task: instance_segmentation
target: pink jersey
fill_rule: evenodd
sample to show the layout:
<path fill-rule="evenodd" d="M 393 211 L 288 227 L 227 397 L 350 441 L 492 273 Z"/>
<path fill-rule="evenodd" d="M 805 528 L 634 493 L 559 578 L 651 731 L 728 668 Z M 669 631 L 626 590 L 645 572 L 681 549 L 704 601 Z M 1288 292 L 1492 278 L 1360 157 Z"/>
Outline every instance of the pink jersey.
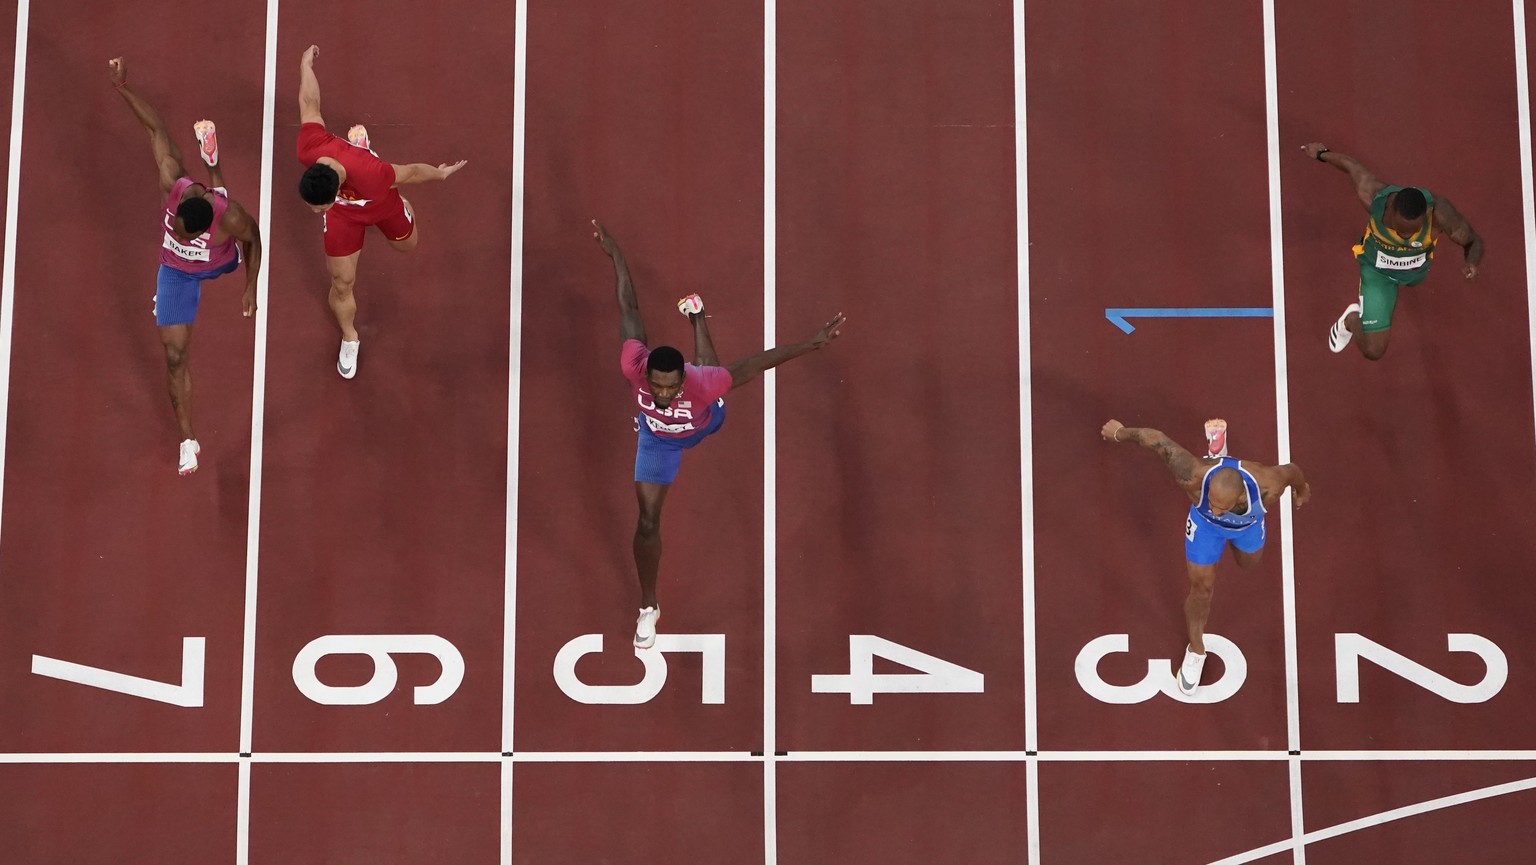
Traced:
<path fill-rule="evenodd" d="M 182 243 L 173 232 L 172 228 L 177 209 L 187 188 L 195 182 L 190 177 L 182 177 L 175 182 L 166 199 L 163 217 L 163 240 L 160 260 L 162 265 L 187 273 L 200 273 L 218 270 L 227 266 L 238 254 L 234 238 L 226 237 L 223 243 L 214 246 L 212 239 L 228 206 L 228 199 L 222 194 L 214 192 L 213 205 L 213 221 L 209 229 L 187 244 Z"/>
<path fill-rule="evenodd" d="M 650 350 L 638 340 L 625 340 L 621 356 L 621 370 L 632 384 L 638 409 L 649 429 L 658 436 L 665 438 L 685 438 L 705 428 L 710 421 L 715 402 L 731 390 L 732 380 L 730 372 L 725 367 L 684 364 L 684 386 L 667 408 L 657 407 L 648 386 L 646 371 Z"/>

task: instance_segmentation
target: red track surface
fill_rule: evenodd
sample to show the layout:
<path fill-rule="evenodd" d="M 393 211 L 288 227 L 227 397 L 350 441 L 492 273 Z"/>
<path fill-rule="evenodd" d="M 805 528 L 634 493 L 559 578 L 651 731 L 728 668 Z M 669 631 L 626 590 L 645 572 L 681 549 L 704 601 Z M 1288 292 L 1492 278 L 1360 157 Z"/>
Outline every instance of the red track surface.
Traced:
<path fill-rule="evenodd" d="M 1308 863 L 1528 862 L 1536 795 L 1530 788 L 1387 822 L 1382 813 L 1534 776 L 1530 564 L 1536 472 L 1513 38 L 1508 7 L 1467 5 L 1451 23 L 1431 3 L 1283 2 L 1276 17 L 1287 387 L 1279 425 L 1272 320 L 1147 319 L 1127 336 L 1104 320 L 1106 307 L 1269 307 L 1272 296 L 1263 8 L 1027 2 L 1029 214 L 1016 212 L 1013 7 L 1005 2 L 777 2 L 773 184 L 764 201 L 764 19 L 760 7 L 675 1 L 528 3 L 521 259 L 512 261 L 515 31 L 511 3 L 283 3 L 279 18 L 264 367 L 230 277 L 208 286 L 193 346 L 203 470 L 176 478 L 159 343 L 150 321 L 157 193 L 142 133 L 106 83 L 105 60 L 127 54 L 132 82 L 164 115 L 196 176 L 190 123 L 214 117 L 233 197 L 259 212 L 266 7 L 257 2 L 211 14 L 196 62 L 187 61 L 186 7 L 154 0 L 129 6 L 30 4 L 0 562 L 0 863 L 499 863 L 508 840 L 516 863 L 779 862 L 1292 863 L 1294 780 L 1305 833 L 1363 821 L 1304 847 Z M 722 358 L 760 347 L 767 294 L 779 343 L 804 338 L 838 309 L 851 316 L 843 341 L 778 371 L 772 447 L 765 447 L 765 381 L 730 395 L 727 432 L 689 454 L 664 514 L 663 633 L 724 635 L 724 703 L 701 703 L 699 655 L 669 654 L 667 686 L 643 705 L 579 704 L 550 675 L 557 652 L 583 634 L 607 641 L 576 668 L 588 686 L 633 683 L 632 436 L 620 377 L 609 264 L 588 236 L 589 218 L 603 218 L 628 252 L 653 343 L 687 344 L 673 298 L 703 293 Z M 1098 665 L 1105 682 L 1128 685 L 1182 645 L 1182 502 L 1154 457 L 1098 440 L 1105 418 L 1159 427 L 1191 445 L 1207 415 L 1231 421 L 1235 455 L 1272 462 L 1284 431 L 1315 492 L 1293 523 L 1298 713 L 1289 723 L 1281 519 L 1259 570 L 1221 569 L 1211 629 L 1242 647 L 1249 670 L 1240 691 L 1216 705 L 1099 702 L 1077 683 L 1073 661 L 1090 639 L 1124 633 L 1131 649 Z M 313 41 L 329 127 L 365 122 L 389 161 L 470 161 L 452 181 L 409 189 L 424 240 L 405 258 L 370 234 L 357 285 L 364 347 L 358 380 L 337 379 L 318 220 L 294 199 L 297 57 Z M 1298 154 L 1314 138 L 1359 156 L 1384 177 L 1448 194 L 1488 240 L 1483 282 L 1463 286 L 1452 247 L 1423 287 L 1403 292 L 1385 362 L 1328 354 L 1322 335 L 1355 289 L 1348 249 L 1362 222 L 1344 178 Z M 462 653 L 465 679 L 446 702 L 415 706 L 410 692 L 439 674 L 430 657 L 402 657 L 395 693 L 367 706 L 320 705 L 295 687 L 294 656 L 318 636 L 437 634 Z M 1365 662 L 1358 704 L 1336 699 L 1335 634 L 1358 633 L 1463 684 L 1484 674 L 1478 659 L 1446 651 L 1446 634 L 1480 634 L 1508 656 L 1509 680 L 1491 701 L 1458 705 Z M 983 693 L 875 694 L 872 706 L 811 689 L 812 677 L 850 672 L 849 636 L 876 635 L 985 675 Z M 34 654 L 176 683 L 181 639 L 207 637 L 204 704 L 185 709 L 32 674 Z M 243 694 L 253 385 L 265 372 L 252 693 Z M 1020 430 L 1019 219 L 1028 218 L 1030 423 Z M 316 677 L 335 686 L 366 682 L 374 667 L 354 654 L 321 660 Z M 516 462 L 508 465 L 508 350 L 517 352 Z M 0 4 L 0 46 L 13 44 L 16 3 Z M 502 604 L 515 575 L 515 619 Z"/>

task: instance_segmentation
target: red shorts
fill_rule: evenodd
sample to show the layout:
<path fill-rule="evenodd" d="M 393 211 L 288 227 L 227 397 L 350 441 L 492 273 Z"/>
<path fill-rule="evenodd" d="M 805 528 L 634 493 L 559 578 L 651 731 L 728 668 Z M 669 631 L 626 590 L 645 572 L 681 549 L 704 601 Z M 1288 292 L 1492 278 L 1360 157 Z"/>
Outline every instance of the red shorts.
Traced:
<path fill-rule="evenodd" d="M 391 241 L 406 240 L 414 230 L 413 215 L 405 205 L 404 199 L 395 193 L 392 201 L 379 201 L 360 206 L 337 203 L 324 213 L 324 251 L 328 257 L 347 257 L 363 249 L 365 229 L 375 225 Z"/>

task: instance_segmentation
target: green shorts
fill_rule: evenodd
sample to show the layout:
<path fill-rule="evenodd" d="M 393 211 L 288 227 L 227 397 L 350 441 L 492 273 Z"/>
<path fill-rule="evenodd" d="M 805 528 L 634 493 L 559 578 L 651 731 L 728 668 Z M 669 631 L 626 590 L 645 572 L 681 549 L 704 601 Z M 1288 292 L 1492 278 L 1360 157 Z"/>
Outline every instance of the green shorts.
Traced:
<path fill-rule="evenodd" d="M 1427 272 L 1427 268 L 1415 274 L 1412 281 L 1398 281 L 1372 266 L 1361 263 L 1359 292 L 1361 309 L 1360 316 L 1360 332 L 1378 332 L 1390 329 L 1399 287 L 1415 285 L 1423 279 Z"/>

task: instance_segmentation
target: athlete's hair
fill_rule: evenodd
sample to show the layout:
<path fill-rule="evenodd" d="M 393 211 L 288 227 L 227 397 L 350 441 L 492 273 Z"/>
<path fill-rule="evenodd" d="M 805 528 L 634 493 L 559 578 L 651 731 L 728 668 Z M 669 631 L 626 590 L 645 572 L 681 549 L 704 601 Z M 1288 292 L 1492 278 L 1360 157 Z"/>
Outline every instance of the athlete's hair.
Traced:
<path fill-rule="evenodd" d="M 678 349 L 670 346 L 661 346 L 652 351 L 647 362 L 647 371 L 664 372 L 662 373 L 681 371 L 684 365 L 684 357 Z"/>
<path fill-rule="evenodd" d="M 299 194 L 304 201 L 312 205 L 324 205 L 334 203 L 339 189 L 340 179 L 336 171 L 330 167 L 316 162 L 303 172 L 299 184 Z"/>
<path fill-rule="evenodd" d="M 1213 473 L 1210 480 L 1210 491 L 1228 494 L 1241 495 L 1244 485 L 1241 475 L 1236 469 L 1229 467 L 1224 467 Z"/>
<path fill-rule="evenodd" d="M 1410 220 L 1419 218 L 1424 214 L 1427 208 L 1427 201 L 1422 191 L 1418 188 L 1408 187 L 1398 191 L 1394 200 L 1394 208 L 1399 215 Z"/>
<path fill-rule="evenodd" d="M 176 214 L 181 220 L 186 231 L 190 234 L 199 235 L 208 230 L 213 221 L 213 207 L 209 202 L 199 196 L 181 202 L 176 209 Z"/>

